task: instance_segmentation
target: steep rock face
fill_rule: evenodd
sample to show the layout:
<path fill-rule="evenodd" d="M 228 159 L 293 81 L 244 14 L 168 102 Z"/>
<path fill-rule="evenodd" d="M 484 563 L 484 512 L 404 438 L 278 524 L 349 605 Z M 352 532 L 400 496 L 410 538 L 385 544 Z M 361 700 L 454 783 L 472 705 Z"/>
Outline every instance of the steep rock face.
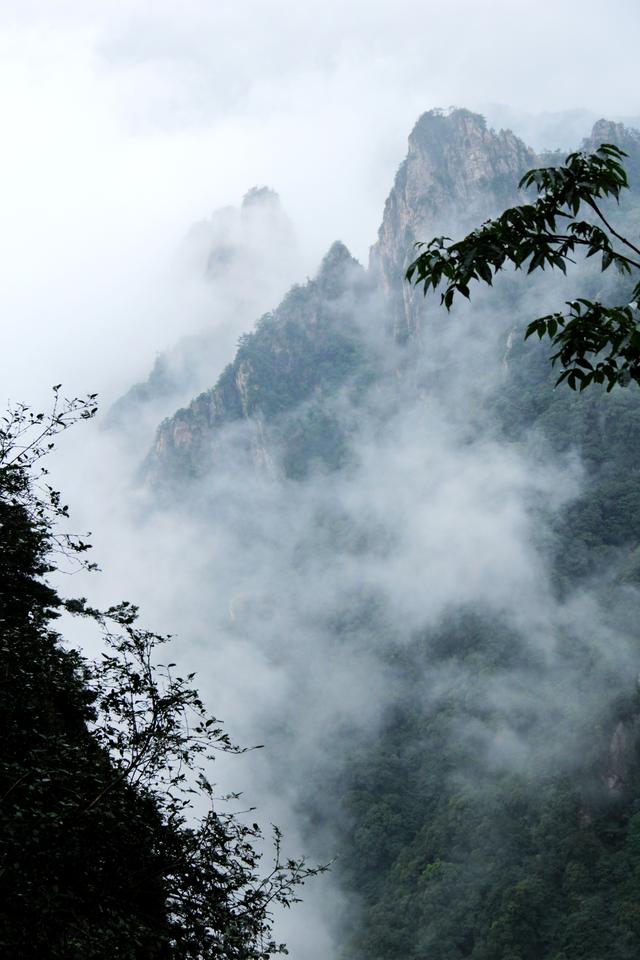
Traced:
<path fill-rule="evenodd" d="M 466 110 L 456 110 L 448 114 L 434 110 L 421 115 L 410 136 L 408 154 L 398 171 L 386 204 L 377 242 L 370 251 L 370 267 L 389 299 L 393 325 L 397 338 L 402 341 L 419 333 L 421 293 L 417 298 L 404 280 L 404 272 L 413 255 L 415 242 L 443 232 L 453 235 L 463 232 L 500 211 L 516 199 L 516 184 L 523 173 L 537 162 L 536 154 L 510 131 L 489 131 L 483 117 Z"/>
<path fill-rule="evenodd" d="M 317 396 L 338 389 L 358 367 L 363 347 L 360 328 L 354 318 L 354 305 L 366 300 L 368 285 L 365 272 L 342 243 L 335 243 L 324 258 L 317 276 L 303 287 L 294 287 L 275 311 L 264 316 L 253 333 L 241 337 L 235 359 L 224 371 L 214 388 L 200 395 L 189 405 L 161 424 L 147 466 L 156 479 L 175 473 L 199 475 L 214 467 L 216 459 L 223 456 L 231 434 L 224 427 L 238 426 L 235 448 L 240 447 L 258 469 L 275 470 L 274 447 L 282 438 L 278 431 L 278 422 L 285 415 Z"/>

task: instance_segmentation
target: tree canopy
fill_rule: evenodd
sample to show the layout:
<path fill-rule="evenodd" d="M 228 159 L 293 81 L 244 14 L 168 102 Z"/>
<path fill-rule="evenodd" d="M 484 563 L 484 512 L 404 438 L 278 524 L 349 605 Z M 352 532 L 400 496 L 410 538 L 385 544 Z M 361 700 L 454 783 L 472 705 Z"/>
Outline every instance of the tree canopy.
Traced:
<path fill-rule="evenodd" d="M 611 199 L 619 202 L 622 191 L 630 187 L 622 159 L 627 155 L 616 145 L 605 143 L 592 153 L 576 152 L 569 155 L 562 166 L 530 169 L 520 180 L 519 188 L 536 188 L 539 197 L 534 201 L 510 208 L 457 241 L 443 235 L 416 246 L 422 251 L 406 270 L 406 279 L 424 288 L 424 293 L 444 285 L 440 301 L 449 311 L 457 294 L 470 298 L 470 283 L 475 280 L 491 286 L 494 277 L 507 263 L 531 273 L 549 267 L 566 273 L 567 266 L 581 250 L 588 257 L 599 256 L 603 272 L 612 266 L 623 276 L 633 276 L 640 268 L 640 249 L 613 226 L 602 202 Z M 593 383 L 606 384 L 608 389 L 634 381 L 640 384 L 640 281 L 634 284 L 627 303 L 609 305 L 582 297 L 566 302 L 566 308 L 532 320 L 526 330 L 526 338 L 536 333 L 540 339 L 548 338 L 555 350 L 550 360 L 562 368 L 557 383 L 566 381 L 571 388 L 581 390 Z M 578 218 L 583 208 L 587 209 L 589 219 Z"/>

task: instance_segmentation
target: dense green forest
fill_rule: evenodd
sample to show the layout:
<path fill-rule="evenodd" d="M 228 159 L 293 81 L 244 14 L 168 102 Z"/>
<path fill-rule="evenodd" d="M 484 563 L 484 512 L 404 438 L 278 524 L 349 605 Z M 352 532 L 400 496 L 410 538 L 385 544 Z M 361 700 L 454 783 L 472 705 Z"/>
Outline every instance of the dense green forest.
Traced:
<path fill-rule="evenodd" d="M 636 957 L 640 948 L 639 901 L 640 772 L 638 750 L 640 696 L 633 664 L 637 664 L 637 640 L 622 683 L 582 631 L 569 624 L 558 641 L 557 659 L 551 669 L 535 656 L 521 635 L 492 612 L 453 610 L 435 630 L 426 631 L 397 654 L 408 701 L 398 706 L 374 748 L 357 752 L 344 767 L 350 828 L 346 833 L 345 886 L 359 895 L 364 911 L 352 934 L 346 956 L 438 958 L 444 960 L 565 960 Z M 597 386 L 580 395 L 555 387 L 545 346 L 525 344 L 516 326 L 504 378 L 489 404 L 497 436 L 517 445 L 536 437 L 548 461 L 578 450 L 584 470 L 581 494 L 552 519 L 543 549 L 556 598 L 560 601 L 584 589 L 601 598 L 612 633 L 637 632 L 638 523 L 640 463 L 640 409 L 636 390 L 607 392 Z M 475 718 L 500 730 L 508 714 L 511 732 L 515 729 L 527 744 L 527 754 L 499 769 L 487 769 L 473 734 Z M 589 271 L 581 277 L 584 293 L 624 298 L 633 282 L 601 280 Z M 425 707 L 422 677 L 453 665 L 447 689 L 435 705 Z M 552 705 L 574 699 L 591 703 L 577 712 L 570 735 Z M 544 719 L 524 695 L 514 708 L 508 691 L 518 697 L 518 685 L 532 686 L 544 699 Z M 490 708 L 477 691 L 489 675 L 503 688 Z M 623 208 L 624 219 L 637 236 L 637 199 L 634 195 Z"/>
<path fill-rule="evenodd" d="M 408 700 L 398 706 L 376 744 L 351 756 L 343 769 L 350 828 L 345 832 L 344 883 L 361 898 L 363 917 L 352 932 L 346 956 L 557 960 L 637 957 L 640 944 L 638 919 L 640 802 L 637 739 L 640 698 L 632 669 L 621 688 L 594 651 L 589 639 L 569 627 L 550 675 L 510 625 L 477 610 L 455 611 L 435 630 L 424 634 L 397 655 Z M 636 393 L 576 395 L 555 390 L 544 348 L 517 348 L 508 381 L 495 405 L 501 428 L 512 443 L 535 427 L 556 456 L 578 444 L 588 473 L 582 494 L 554 520 L 547 556 L 558 597 L 567 596 L 585 582 L 604 599 L 612 629 L 635 631 L 637 595 L 624 587 L 637 581 L 640 417 Z M 508 721 L 527 742 L 529 754 L 507 770 L 484 768 L 473 739 L 474 719 L 500 730 L 520 685 L 531 685 L 550 714 L 543 720 L 524 695 Z M 436 704 L 425 708 L 422 676 L 452 665 L 450 686 Z M 569 735 L 552 704 L 577 699 L 590 706 L 578 714 Z M 498 698 L 490 713 L 478 690 L 489 675 L 503 687 L 505 708 Z"/>

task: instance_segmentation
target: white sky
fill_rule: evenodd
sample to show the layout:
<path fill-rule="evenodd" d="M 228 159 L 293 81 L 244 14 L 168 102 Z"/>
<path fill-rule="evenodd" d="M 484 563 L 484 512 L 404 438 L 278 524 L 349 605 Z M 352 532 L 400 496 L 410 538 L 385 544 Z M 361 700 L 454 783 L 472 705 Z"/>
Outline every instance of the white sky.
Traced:
<path fill-rule="evenodd" d="M 63 380 L 70 391 L 122 389 L 147 366 L 148 358 L 195 322 L 185 304 L 162 287 L 168 258 L 188 225 L 223 204 L 236 203 L 251 185 L 267 183 L 279 191 L 303 243 L 309 273 L 332 240 L 342 238 L 362 260 L 374 239 L 383 204 L 417 115 L 433 106 L 461 105 L 486 111 L 492 103 L 532 114 L 581 107 L 597 115 L 638 115 L 637 72 L 640 8 L 635 0 L 527 2 L 519 0 L 398 0 L 394 2 L 315 0 L 172 0 L 0 0 L 0 116 L 2 120 L 0 251 L 3 266 L 0 293 L 0 395 L 34 399 L 41 385 Z"/>

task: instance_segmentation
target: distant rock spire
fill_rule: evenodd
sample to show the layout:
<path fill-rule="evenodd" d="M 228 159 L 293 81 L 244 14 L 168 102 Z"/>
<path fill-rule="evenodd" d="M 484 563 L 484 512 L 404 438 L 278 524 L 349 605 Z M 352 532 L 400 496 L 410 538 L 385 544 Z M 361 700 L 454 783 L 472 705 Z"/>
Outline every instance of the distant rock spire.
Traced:
<path fill-rule="evenodd" d="M 256 206 L 262 206 L 281 207 L 280 195 L 274 190 L 267 186 L 254 186 L 247 191 L 242 200 L 242 208 L 246 209 Z"/>

